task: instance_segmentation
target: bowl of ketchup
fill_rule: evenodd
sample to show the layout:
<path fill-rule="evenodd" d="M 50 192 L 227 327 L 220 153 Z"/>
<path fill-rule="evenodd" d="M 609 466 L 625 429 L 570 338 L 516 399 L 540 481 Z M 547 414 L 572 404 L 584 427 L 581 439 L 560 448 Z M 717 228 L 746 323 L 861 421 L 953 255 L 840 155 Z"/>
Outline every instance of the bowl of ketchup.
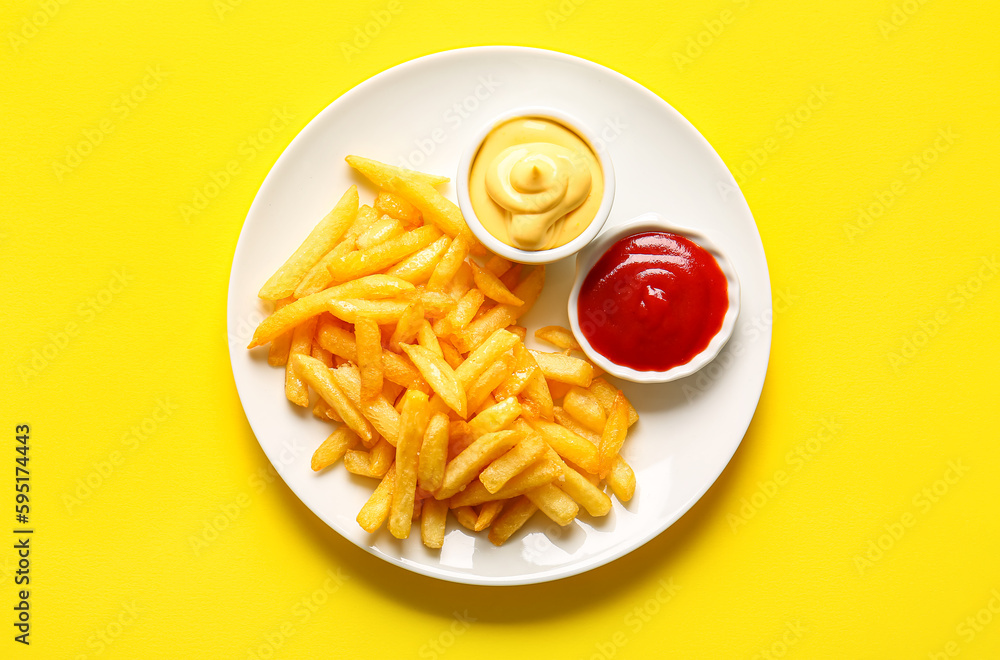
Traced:
<path fill-rule="evenodd" d="M 644 383 L 668 382 L 693 374 L 713 360 L 733 334 L 740 307 L 739 279 L 729 259 L 702 232 L 673 225 L 659 213 L 646 213 L 630 221 L 607 229 L 578 254 L 575 283 L 569 298 L 568 309 L 572 330 L 587 356 L 608 373 L 629 381 Z"/>

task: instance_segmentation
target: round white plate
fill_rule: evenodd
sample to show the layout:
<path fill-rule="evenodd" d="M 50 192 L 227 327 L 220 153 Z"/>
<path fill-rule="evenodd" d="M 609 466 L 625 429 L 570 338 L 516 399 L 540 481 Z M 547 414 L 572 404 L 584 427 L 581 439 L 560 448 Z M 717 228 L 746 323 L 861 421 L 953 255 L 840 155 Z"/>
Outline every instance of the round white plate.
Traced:
<path fill-rule="evenodd" d="M 516 585 L 554 580 L 595 568 L 636 549 L 671 525 L 705 493 L 730 460 L 746 431 L 762 390 L 770 347 L 770 284 L 762 243 L 749 208 L 726 166 L 699 132 L 667 103 L 634 81 L 592 62 L 550 51 L 515 47 L 481 47 L 443 52 L 398 65 L 358 85 L 318 114 L 284 151 L 264 181 L 250 209 L 234 255 L 228 298 L 227 324 L 233 374 L 246 415 L 263 450 L 287 484 L 310 509 L 344 537 L 373 554 L 409 570 L 450 581 L 488 585 Z M 691 377 L 657 386 L 618 382 L 642 418 L 631 430 L 622 454 L 636 471 L 637 487 L 634 498 L 601 519 L 584 515 L 563 529 L 538 514 L 502 547 L 494 547 L 484 535 L 473 535 L 451 519 L 441 551 L 426 550 L 416 527 L 408 540 L 396 541 L 385 529 L 370 536 L 354 520 L 376 482 L 351 475 L 338 465 L 317 475 L 310 468 L 310 457 L 332 427 L 289 403 L 283 396 L 283 370 L 267 366 L 265 349 L 245 350 L 256 324 L 270 312 L 255 296 L 261 286 L 352 183 L 358 183 L 364 203 L 371 203 L 375 190 L 349 169 L 343 157 L 355 154 L 454 178 L 462 148 L 482 124 L 512 106 L 554 105 L 589 123 L 607 144 L 616 169 L 617 192 L 608 227 L 653 210 L 706 233 L 731 259 L 743 284 L 740 320 L 732 340 L 712 364 Z M 539 301 L 521 322 L 529 328 L 529 346 L 552 350 L 534 341 L 531 331 L 549 323 L 567 326 L 566 301 L 573 281 L 575 257 L 548 266 L 546 286 Z M 449 183 L 441 191 L 454 201 L 454 187 Z"/>

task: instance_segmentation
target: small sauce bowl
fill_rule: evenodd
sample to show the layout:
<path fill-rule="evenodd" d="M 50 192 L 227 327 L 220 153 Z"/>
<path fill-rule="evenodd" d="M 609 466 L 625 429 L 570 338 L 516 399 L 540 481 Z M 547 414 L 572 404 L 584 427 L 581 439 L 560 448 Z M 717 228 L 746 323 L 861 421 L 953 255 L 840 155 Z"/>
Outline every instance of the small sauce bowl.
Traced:
<path fill-rule="evenodd" d="M 554 262 L 577 253 L 595 238 L 603 227 L 610 213 L 615 193 L 615 180 L 613 167 L 610 156 L 602 141 L 586 124 L 567 113 L 555 108 L 540 106 L 525 106 L 512 109 L 494 118 L 479 130 L 462 153 L 455 182 L 459 206 L 467 224 L 479 241 L 492 252 L 512 261 L 525 264 L 542 264 Z M 536 117 L 562 124 L 585 140 L 596 155 L 604 177 L 604 188 L 600 206 L 593 220 L 581 234 L 564 245 L 544 250 L 523 250 L 507 244 L 494 236 L 485 228 L 477 216 L 471 202 L 469 190 L 469 179 L 472 165 L 484 140 L 496 127 L 508 121 L 523 117 Z"/>
<path fill-rule="evenodd" d="M 733 334 L 740 309 L 740 284 L 734 267 L 722 251 L 702 232 L 673 225 L 661 214 L 649 212 L 605 231 L 582 250 L 577 257 L 576 278 L 568 300 L 568 313 L 572 331 L 588 358 L 606 372 L 624 380 L 641 383 L 661 383 L 676 380 L 693 374 L 711 362 L 719 353 Z M 617 364 L 594 349 L 580 328 L 578 301 L 582 285 L 592 269 L 610 248 L 621 239 L 644 232 L 668 232 L 684 237 L 701 247 L 715 259 L 726 279 L 728 295 L 728 306 L 720 328 L 703 350 L 686 363 L 661 371 L 644 371 Z M 610 318 L 608 322 L 627 323 L 627 318 L 616 320 Z"/>

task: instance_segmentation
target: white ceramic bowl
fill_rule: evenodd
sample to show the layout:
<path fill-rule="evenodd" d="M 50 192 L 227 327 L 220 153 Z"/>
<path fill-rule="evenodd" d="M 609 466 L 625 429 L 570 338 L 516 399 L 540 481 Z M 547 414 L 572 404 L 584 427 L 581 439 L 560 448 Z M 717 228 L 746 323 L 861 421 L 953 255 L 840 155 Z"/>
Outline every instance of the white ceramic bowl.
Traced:
<path fill-rule="evenodd" d="M 612 375 L 629 381 L 641 383 L 658 383 L 671 381 L 691 375 L 712 361 L 719 353 L 733 333 L 740 308 L 740 285 L 735 269 L 724 253 L 701 232 L 672 224 L 661 214 L 650 212 L 641 215 L 628 222 L 614 226 L 600 235 L 581 251 L 577 258 L 575 282 L 569 297 L 568 312 L 572 330 L 586 355 L 601 368 Z M 728 296 L 728 308 L 720 328 L 707 347 L 688 362 L 664 371 L 640 371 L 614 363 L 593 348 L 581 330 L 578 315 L 578 299 L 581 286 L 591 270 L 611 246 L 621 239 L 635 234 L 650 231 L 669 232 L 687 238 L 707 251 L 714 257 L 727 280 Z"/>
<path fill-rule="evenodd" d="M 604 225 L 610 213 L 615 193 L 615 180 L 612 161 L 604 144 L 588 126 L 568 113 L 555 108 L 543 106 L 521 106 L 505 112 L 485 124 L 468 143 L 461 156 L 455 183 L 459 206 L 469 227 L 476 237 L 491 251 L 512 261 L 527 264 L 539 264 L 550 263 L 572 255 L 580 250 L 596 237 Z M 604 178 L 604 189 L 601 204 L 594 219 L 583 233 L 564 245 L 546 250 L 522 250 L 509 245 L 492 235 L 478 219 L 471 203 L 468 184 L 471 167 L 483 141 L 494 128 L 503 123 L 519 117 L 537 117 L 550 119 L 562 124 L 575 132 L 585 140 L 593 150 L 601 166 Z"/>

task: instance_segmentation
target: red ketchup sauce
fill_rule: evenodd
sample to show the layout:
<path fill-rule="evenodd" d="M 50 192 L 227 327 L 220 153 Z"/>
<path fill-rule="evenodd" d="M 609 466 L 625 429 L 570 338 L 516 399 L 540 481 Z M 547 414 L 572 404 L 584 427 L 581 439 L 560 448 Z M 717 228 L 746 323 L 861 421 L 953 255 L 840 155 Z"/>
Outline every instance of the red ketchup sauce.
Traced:
<path fill-rule="evenodd" d="M 726 278 L 713 256 L 698 245 L 681 236 L 664 232 L 645 232 L 623 238 L 610 247 L 588 274 L 582 285 L 578 299 L 579 326 L 593 348 L 614 363 L 640 371 L 663 371 L 686 363 L 707 347 L 711 339 L 720 329 L 728 307 L 728 288 Z"/>

